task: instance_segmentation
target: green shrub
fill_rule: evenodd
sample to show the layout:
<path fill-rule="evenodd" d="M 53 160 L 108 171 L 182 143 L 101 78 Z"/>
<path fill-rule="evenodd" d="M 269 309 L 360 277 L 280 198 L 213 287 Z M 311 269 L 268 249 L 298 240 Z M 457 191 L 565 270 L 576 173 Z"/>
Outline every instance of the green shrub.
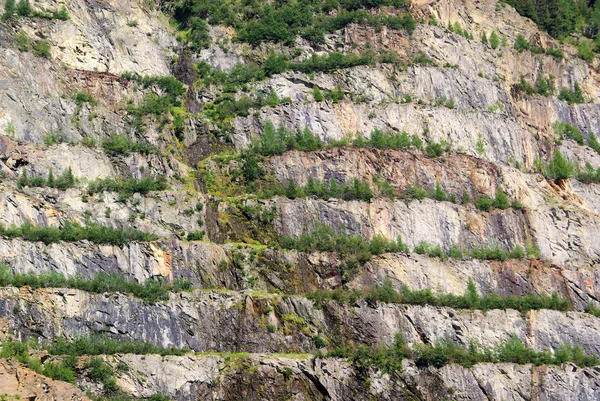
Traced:
<path fill-rule="evenodd" d="M 135 152 L 147 155 L 153 153 L 158 153 L 158 149 L 149 143 L 133 141 L 123 134 L 116 134 L 111 136 L 102 142 L 102 146 L 105 152 L 106 153 L 111 156 L 127 156 Z"/>
<path fill-rule="evenodd" d="M 577 128 L 565 122 L 558 121 L 553 124 L 553 128 L 556 135 L 561 139 L 565 137 L 570 138 L 576 141 L 580 145 L 584 145 L 584 140 L 581 131 Z"/>
<path fill-rule="evenodd" d="M 559 179 L 566 179 L 572 176 L 575 170 L 575 165 L 569 160 L 563 157 L 559 149 L 557 149 L 548 165 L 546 170 L 546 174 L 548 178 Z"/>
<path fill-rule="evenodd" d="M 15 0 L 6 0 L 5 5 L 5 7 L 3 17 L 4 19 L 8 19 L 13 17 L 16 11 Z"/>
<path fill-rule="evenodd" d="M 22 31 L 15 35 L 15 39 L 17 43 L 17 47 L 20 51 L 24 52 L 29 50 L 31 45 L 31 41 L 27 35 L 23 32 Z"/>
<path fill-rule="evenodd" d="M 569 105 L 576 104 L 581 104 L 585 102 L 582 90 L 578 82 L 575 82 L 573 91 L 571 91 L 563 88 L 559 94 L 558 99 L 566 101 Z"/>
<path fill-rule="evenodd" d="M 585 39 L 583 39 L 578 43 L 577 48 L 577 55 L 584 60 L 590 62 L 594 60 L 595 56 L 594 48 L 594 44 L 591 40 Z"/>
<path fill-rule="evenodd" d="M 49 59 L 51 58 L 50 47 L 50 45 L 48 41 L 44 40 L 38 40 L 34 42 L 33 46 L 33 50 L 36 55 L 42 57 Z"/>
<path fill-rule="evenodd" d="M 514 49 L 519 53 L 525 50 L 529 50 L 530 48 L 530 43 L 520 34 L 519 33 L 516 40 L 514 45 Z"/>
<path fill-rule="evenodd" d="M 73 97 L 73 99 L 77 105 L 77 106 L 81 106 L 84 103 L 88 103 L 92 105 L 96 105 L 96 103 L 92 96 L 89 93 L 85 92 L 77 92 Z"/>
<path fill-rule="evenodd" d="M 500 40 L 498 34 L 494 31 L 492 31 L 492 32 L 489 39 L 490 45 L 493 50 L 497 49 L 500 44 Z"/>
<path fill-rule="evenodd" d="M 489 212 L 492 206 L 493 202 L 489 197 L 482 195 L 481 195 L 476 198 L 475 203 L 475 207 L 480 210 L 484 211 Z"/>
<path fill-rule="evenodd" d="M 539 95 L 544 96 L 549 96 L 553 94 L 554 90 L 554 75 L 550 75 L 547 79 L 541 73 L 539 73 L 536 80 L 536 91 Z"/>
<path fill-rule="evenodd" d="M 600 154 L 600 141 L 599 143 L 594 133 L 591 132 L 589 135 L 588 142 L 588 146 Z"/>
<path fill-rule="evenodd" d="M 426 146 L 425 151 L 429 157 L 438 157 L 442 155 L 447 149 L 447 145 L 443 141 L 439 143 L 430 143 Z"/>
<path fill-rule="evenodd" d="M 189 232 L 186 237 L 187 241 L 201 241 L 203 240 L 205 235 L 205 231 L 201 231 L 197 232 Z"/>
<path fill-rule="evenodd" d="M 320 102 L 324 100 L 323 96 L 318 86 L 314 85 L 316 86 L 313 86 L 313 95 L 314 99 L 316 102 Z"/>
<path fill-rule="evenodd" d="M 19 0 L 19 1 L 16 7 L 17 14 L 20 16 L 27 17 L 31 15 L 32 13 L 32 9 L 29 0 Z"/>
<path fill-rule="evenodd" d="M 493 207 L 499 209 L 503 210 L 508 208 L 509 206 L 508 198 L 502 189 L 503 188 L 499 188 L 493 201 L 492 204 Z"/>

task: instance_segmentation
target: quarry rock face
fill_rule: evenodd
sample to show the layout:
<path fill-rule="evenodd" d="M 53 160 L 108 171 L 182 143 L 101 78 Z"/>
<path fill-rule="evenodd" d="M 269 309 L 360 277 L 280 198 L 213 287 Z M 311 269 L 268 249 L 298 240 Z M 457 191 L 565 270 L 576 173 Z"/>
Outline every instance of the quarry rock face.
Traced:
<path fill-rule="evenodd" d="M 414 357 L 398 358 L 396 369 L 385 369 L 332 351 L 342 349 L 389 349 L 400 335 L 409 350 L 444 343 L 467 349 L 472 343 L 488 350 L 517 338 L 526 348 L 554 355 L 570 344 L 588 356 L 600 357 L 600 280 L 600 155 L 591 145 L 591 133 L 598 134 L 600 83 L 596 60 L 585 62 L 571 45 L 559 43 L 509 6 L 494 0 L 412 0 L 406 10 L 417 22 L 414 32 L 353 22 L 325 35 L 320 44 L 298 36 L 291 46 L 266 42 L 255 46 L 236 40 L 234 27 L 212 24 L 206 32 L 210 43 L 199 50 L 186 45 L 190 33 L 173 25 L 171 1 L 45 0 L 32 2 L 35 11 L 67 9 L 68 19 L 35 16 L 0 19 L 0 284 L 0 399 L 85 400 L 101 396 L 146 399 L 158 394 L 172 400 L 600 400 L 600 367 L 563 363 L 502 362 L 426 364 Z M 226 73 L 264 62 L 272 52 L 298 62 L 338 51 L 351 55 L 366 51 L 394 55 L 394 62 L 377 61 L 315 73 L 289 69 L 229 88 L 207 78 L 206 66 Z M 144 342 L 156 348 L 148 352 L 100 352 L 95 362 L 109 367 L 115 388 L 93 378 L 89 355 L 76 355 L 73 380 L 54 378 L 43 367 L 65 358 L 43 351 L 57 341 L 75 341 L 83 336 L 102 336 L 125 343 Z M 389 302 L 368 294 L 384 284 L 401 294 L 406 289 L 460 297 L 474 289 L 477 294 L 503 297 L 550 296 L 564 300 L 565 308 L 462 307 L 432 302 Z M 371 253 L 352 270 L 351 251 L 284 245 L 325 225 L 333 236 L 357 237 L 359 242 L 401 240 L 405 248 Z M 258 155 L 259 177 L 248 183 L 246 159 L 272 123 L 273 130 L 308 131 L 322 145 L 310 150 L 289 146 L 284 151 Z M 372 192 L 368 199 L 310 193 L 308 186 L 334 182 L 339 186 L 360 181 Z M 597 178 L 551 176 L 546 168 L 558 150 L 579 173 L 590 166 Z M 276 99 L 220 119 L 218 104 L 251 96 Z M 534 85 L 538 76 L 553 76 L 553 95 L 528 95 L 518 89 L 523 78 Z M 409 145 L 393 148 L 369 143 L 374 131 L 406 136 Z M 540 48 L 561 48 L 564 58 L 512 48 L 519 34 Z M 11 340 L 37 345 L 28 360 L 4 352 Z M 171 287 L 157 300 L 124 285 L 109 287 L 110 279 L 148 288 Z M 577 81 L 586 102 L 574 105 L 557 98 L 561 89 L 571 90 Z M 158 113 L 162 100 L 170 99 L 173 82 L 148 77 L 181 80 L 183 91 Z M 479 38 L 497 31 L 506 43 L 494 50 Z M 477 201 L 497 199 L 505 194 L 507 207 L 481 207 Z M 581 139 L 557 132 L 557 121 L 580 131 Z M 46 41 L 51 57 L 40 56 L 33 44 Z M 155 235 L 144 239 L 122 239 L 131 231 Z M 471 39 L 446 28 L 456 23 L 472 35 Z M 476 251 L 505 255 L 517 249 L 520 255 L 476 257 Z M 182 348 L 185 353 L 160 355 L 161 348 Z M 87 233 L 65 234 L 71 222 Z M 71 174 L 72 183 L 63 188 L 56 183 Z M 305 194 L 289 196 L 289 188 L 305 188 Z M 416 251 L 423 243 L 440 252 Z M 394 8 L 382 7 L 377 11 L 395 16 Z M 106 241 L 110 229 L 121 234 Z M 84 286 L 93 279 L 107 285 Z M 341 300 L 341 293 L 362 295 Z M 34 235 L 32 227 L 48 229 Z M 318 300 L 319 292 L 334 295 Z"/>

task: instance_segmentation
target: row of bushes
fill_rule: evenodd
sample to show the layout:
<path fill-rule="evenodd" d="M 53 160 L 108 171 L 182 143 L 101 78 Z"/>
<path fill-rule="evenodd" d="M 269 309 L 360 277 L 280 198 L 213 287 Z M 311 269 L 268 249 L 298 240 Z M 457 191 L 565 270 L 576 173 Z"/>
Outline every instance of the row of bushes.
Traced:
<path fill-rule="evenodd" d="M 287 56 L 270 53 L 261 66 L 252 63 L 242 64 L 236 64 L 228 74 L 218 69 L 213 69 L 207 62 L 200 62 L 194 66 L 200 75 L 199 82 L 207 86 L 212 85 L 223 86 L 225 92 L 235 92 L 239 88 L 245 88 L 246 84 L 264 79 L 289 70 L 303 72 L 309 74 L 320 72 L 328 73 L 336 70 L 363 65 L 368 65 L 378 62 L 389 62 L 388 58 L 383 56 L 377 57 L 373 51 L 366 51 L 361 54 L 334 52 L 324 55 L 313 54 L 311 58 L 298 62 L 293 62 Z"/>
<path fill-rule="evenodd" d="M 151 191 L 162 191 L 168 188 L 166 177 L 161 175 L 157 179 L 149 177 L 141 179 L 133 178 L 126 180 L 117 180 L 110 178 L 98 179 L 89 183 L 88 185 L 87 192 L 91 195 L 106 191 L 118 193 L 121 197 L 128 197 L 136 193 L 144 195 Z"/>
<path fill-rule="evenodd" d="M 329 181 L 315 180 L 309 175 L 306 186 L 299 186 L 293 179 L 289 179 L 287 185 L 276 184 L 262 188 L 258 194 L 259 198 L 267 199 L 276 196 L 285 196 L 290 199 L 309 197 L 315 197 L 327 200 L 331 198 L 336 198 L 346 200 L 360 200 L 369 202 L 373 197 L 378 196 L 393 199 L 414 199 L 421 200 L 429 198 L 441 201 L 447 201 L 458 204 L 455 194 L 447 195 L 438 181 L 434 189 L 428 190 L 416 185 L 409 186 L 405 192 L 401 194 L 387 181 L 376 178 L 374 183 L 377 189 L 375 194 L 367 182 L 355 179 L 339 184 L 331 177 Z M 520 210 L 524 207 L 516 200 L 510 201 L 504 191 L 500 188 L 493 199 L 481 194 L 475 199 L 474 204 L 477 209 L 488 212 L 493 209 L 504 210 L 510 208 Z M 465 190 L 461 200 L 462 205 L 470 204 L 470 197 Z"/>
<path fill-rule="evenodd" d="M 438 368 L 451 364 L 455 364 L 470 367 L 478 363 L 506 363 L 542 365 L 560 365 L 567 362 L 571 362 L 581 367 L 590 367 L 600 365 L 600 360 L 595 356 L 585 354 L 579 345 L 563 344 L 554 351 L 536 351 L 526 347 L 516 335 L 511 335 L 508 340 L 502 342 L 492 348 L 482 348 L 474 342 L 467 346 L 457 345 L 451 340 L 447 339 L 439 341 L 435 344 L 416 344 L 412 347 L 408 347 L 402 336 L 397 334 L 395 340 L 391 345 L 369 346 L 362 345 L 356 348 L 348 346 L 341 346 L 327 352 L 327 357 L 339 357 L 348 359 L 356 368 L 361 369 L 375 368 L 387 373 L 402 371 L 402 359 L 413 359 L 418 367 L 432 366 Z"/>
<path fill-rule="evenodd" d="M 145 155 L 152 154 L 158 154 L 159 150 L 149 143 L 132 140 L 125 134 L 114 134 L 102 142 L 102 146 L 106 154 L 113 156 L 127 156 L 133 153 L 140 153 Z"/>
<path fill-rule="evenodd" d="M 370 241 L 366 241 L 359 236 L 338 235 L 332 228 L 324 224 L 317 223 L 311 233 L 304 233 L 297 238 L 289 237 L 281 237 L 278 244 L 284 249 L 291 249 L 303 252 L 336 252 L 344 264 L 340 266 L 343 275 L 349 280 L 357 273 L 360 265 L 369 261 L 372 256 L 390 252 L 401 252 L 408 253 L 409 249 L 400 236 L 396 241 L 388 240 L 380 235 L 376 236 Z M 418 254 L 425 254 L 431 257 L 437 257 L 444 259 L 448 257 L 457 258 L 463 258 L 468 257 L 481 260 L 495 260 L 518 259 L 529 257 L 541 258 L 538 250 L 528 243 L 525 248 L 517 245 L 511 250 L 503 250 L 497 246 L 488 248 L 474 248 L 467 250 L 453 244 L 449 252 L 445 253 L 439 245 L 435 246 L 423 241 L 414 247 L 413 251 Z"/>
<path fill-rule="evenodd" d="M 268 190 L 263 189 L 260 197 L 270 197 L 278 195 L 287 197 L 293 199 L 307 197 L 317 197 L 323 199 L 336 198 L 348 201 L 355 200 L 359 200 L 369 202 L 375 196 L 367 182 L 356 179 L 350 180 L 340 185 L 333 178 L 327 183 L 320 180 L 313 180 L 312 176 L 309 176 L 307 185 L 303 187 L 296 185 L 295 181 L 290 179 L 287 186 L 276 185 Z"/>
<path fill-rule="evenodd" d="M 399 292 L 394 289 L 391 281 L 386 279 L 381 286 L 377 286 L 370 290 L 348 290 L 340 288 L 332 291 L 321 290 L 308 294 L 307 298 L 313 301 L 317 306 L 321 307 L 325 301 L 334 301 L 346 304 L 353 304 L 362 299 L 371 302 L 380 302 L 392 304 L 431 305 L 441 307 L 449 307 L 455 309 L 467 309 L 484 311 L 498 309 L 512 309 L 524 313 L 530 310 L 549 309 L 553 310 L 566 311 L 571 308 L 568 300 L 558 296 L 555 292 L 550 296 L 546 295 L 530 294 L 523 296 L 514 296 L 502 297 L 495 293 L 488 295 L 479 295 L 472 280 L 470 278 L 464 295 L 460 296 L 449 294 L 434 294 L 431 289 L 413 291 L 404 285 Z"/>
<path fill-rule="evenodd" d="M 95 276 L 91 279 L 85 279 L 78 277 L 71 277 L 67 278 L 60 274 L 53 272 L 36 275 L 32 273 L 24 274 L 13 274 L 11 270 L 8 266 L 0 264 L 0 286 L 11 286 L 18 287 L 29 286 L 35 288 L 71 288 L 94 293 L 113 293 L 117 292 L 125 294 L 130 294 L 149 303 L 153 303 L 168 299 L 169 292 L 178 292 L 191 289 L 191 285 L 189 281 L 180 279 L 176 280 L 171 284 L 167 283 L 163 280 L 153 279 L 148 280 L 142 284 L 129 281 L 123 277 L 116 274 L 111 274 L 101 273 Z"/>
<path fill-rule="evenodd" d="M 40 241 L 48 245 L 62 241 L 70 242 L 87 240 L 91 242 L 106 245 L 111 245 L 122 246 L 134 241 L 153 241 L 159 238 L 154 234 L 140 231 L 129 227 L 125 228 L 115 228 L 97 223 L 87 222 L 84 227 L 78 223 L 69 221 L 64 221 L 61 227 L 37 227 L 28 222 L 18 226 L 13 225 L 7 228 L 0 224 L 0 235 L 7 237 L 10 239 L 21 238 L 27 241 L 35 242 Z"/>
<path fill-rule="evenodd" d="M 541 256 L 538 250 L 528 243 L 524 248 L 518 245 L 509 250 L 504 250 L 498 246 L 488 247 L 474 247 L 469 250 L 456 244 L 452 244 L 451 248 L 447 253 L 443 251 L 440 245 L 434 245 L 422 240 L 413 249 L 415 253 L 427 255 L 430 257 L 437 257 L 441 259 L 445 259 L 449 257 L 458 259 L 467 258 L 482 260 L 496 260 L 519 259 L 526 257 L 531 257 L 540 258 Z"/>
<path fill-rule="evenodd" d="M 25 187 L 47 187 L 56 188 L 61 190 L 65 190 L 74 186 L 76 182 L 75 178 L 70 167 L 57 177 L 55 177 L 51 168 L 49 171 L 48 178 L 39 177 L 29 178 L 25 169 L 23 171 L 17 182 L 18 189 Z"/>

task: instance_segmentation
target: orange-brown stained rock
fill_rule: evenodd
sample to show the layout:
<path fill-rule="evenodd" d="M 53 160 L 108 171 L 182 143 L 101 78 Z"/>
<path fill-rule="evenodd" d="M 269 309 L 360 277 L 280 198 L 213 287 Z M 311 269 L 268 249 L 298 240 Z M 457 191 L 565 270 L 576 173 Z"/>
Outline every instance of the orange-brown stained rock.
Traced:
<path fill-rule="evenodd" d="M 90 399 L 80 390 L 71 384 L 66 382 L 51 379 L 37 373 L 25 367 L 21 364 L 13 360 L 9 359 L 7 360 L 0 360 L 0 394 L 7 395 L 9 399 L 19 399 L 41 401 L 89 401 Z"/>

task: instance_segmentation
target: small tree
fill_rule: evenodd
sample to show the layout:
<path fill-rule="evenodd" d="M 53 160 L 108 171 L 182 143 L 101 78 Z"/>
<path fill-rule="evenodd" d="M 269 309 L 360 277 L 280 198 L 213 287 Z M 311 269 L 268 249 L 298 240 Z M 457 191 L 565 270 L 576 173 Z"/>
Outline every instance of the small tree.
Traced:
<path fill-rule="evenodd" d="M 550 178 L 561 179 L 566 179 L 573 175 L 574 168 L 574 164 L 567 159 L 561 154 L 560 150 L 557 149 L 548 167 L 548 174 Z"/>
<path fill-rule="evenodd" d="M 520 34 L 519 33 L 516 40 L 514 45 L 514 49 L 518 51 L 519 53 L 525 50 L 529 50 L 530 49 L 530 45 L 528 41 Z"/>
<path fill-rule="evenodd" d="M 319 102 L 323 101 L 323 96 L 318 86 L 315 85 L 313 88 L 313 96 L 315 101 L 318 102 Z"/>
<path fill-rule="evenodd" d="M 439 201 L 443 201 L 447 200 L 446 195 L 441 186 L 439 182 L 439 180 L 436 184 L 434 195 L 434 198 Z"/>
<path fill-rule="evenodd" d="M 493 202 L 493 207 L 498 209 L 502 209 L 503 210 L 508 208 L 509 204 L 508 199 L 501 187 L 496 194 L 495 198 Z"/>
<path fill-rule="evenodd" d="M 32 13 L 32 9 L 29 0 L 20 0 L 16 8 L 17 14 L 20 16 L 29 17 Z"/>
<path fill-rule="evenodd" d="M 6 0 L 5 7 L 5 11 L 3 15 L 4 20 L 5 19 L 12 18 L 15 12 L 15 0 Z"/>
<path fill-rule="evenodd" d="M 276 92 L 273 88 L 270 89 L 269 100 L 269 106 L 274 107 L 276 107 L 279 103 L 279 98 Z"/>
<path fill-rule="evenodd" d="M 490 45 L 492 48 L 493 49 L 497 49 L 500 44 L 500 39 L 498 35 L 495 31 L 493 31 L 490 36 Z"/>
<path fill-rule="evenodd" d="M 486 32 L 484 31 L 483 30 L 481 37 L 482 43 L 486 45 L 488 45 L 488 41 Z"/>

